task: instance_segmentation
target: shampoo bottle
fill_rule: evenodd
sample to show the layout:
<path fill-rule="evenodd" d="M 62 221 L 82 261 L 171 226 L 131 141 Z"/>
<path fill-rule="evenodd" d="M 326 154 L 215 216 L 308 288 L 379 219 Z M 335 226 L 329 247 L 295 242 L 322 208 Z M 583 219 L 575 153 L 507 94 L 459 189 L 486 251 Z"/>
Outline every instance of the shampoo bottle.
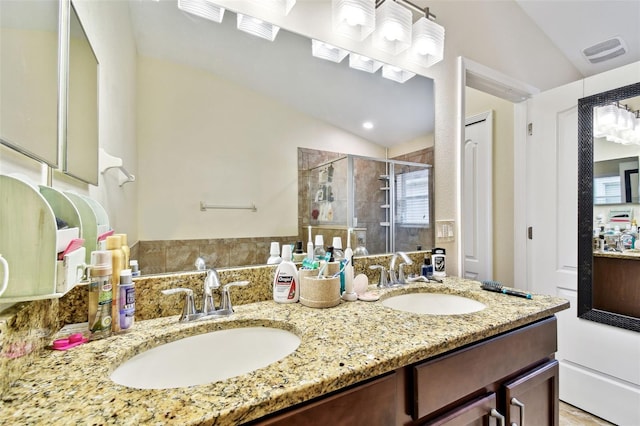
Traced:
<path fill-rule="evenodd" d="M 113 296 L 112 277 L 112 260 L 110 251 L 94 251 L 91 255 L 91 265 L 89 269 L 90 281 L 89 288 L 88 319 L 88 323 L 90 334 L 90 339 L 94 340 L 110 336 L 112 327 L 112 300 Z"/>
<path fill-rule="evenodd" d="M 118 299 L 119 291 L 118 287 L 120 279 L 120 272 L 124 269 L 124 253 L 122 249 L 122 244 L 120 236 L 113 235 L 106 238 L 106 249 L 112 253 L 112 285 L 113 289 L 112 296 L 113 296 L 112 303 L 112 331 L 116 332 L 120 331 L 119 318 Z"/>
<path fill-rule="evenodd" d="M 275 302 L 282 303 L 298 303 L 299 297 L 298 272 L 295 265 L 291 260 L 291 245 L 284 245 L 282 249 L 282 262 L 278 266 L 275 272 L 273 287 L 273 298 Z"/>

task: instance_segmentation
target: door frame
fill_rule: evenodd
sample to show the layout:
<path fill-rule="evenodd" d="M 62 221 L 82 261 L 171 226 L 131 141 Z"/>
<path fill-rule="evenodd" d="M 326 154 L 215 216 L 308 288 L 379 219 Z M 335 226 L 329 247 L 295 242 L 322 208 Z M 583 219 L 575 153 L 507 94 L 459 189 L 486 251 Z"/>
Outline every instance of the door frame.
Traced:
<path fill-rule="evenodd" d="M 526 120 L 527 114 L 526 99 L 540 92 L 538 88 L 518 80 L 460 55 L 457 59 L 457 78 L 456 85 L 457 93 L 456 132 L 457 146 L 456 159 L 457 165 L 456 184 L 457 224 L 456 229 L 457 235 L 461 236 L 464 231 L 462 225 L 462 179 L 463 159 L 461 148 L 464 142 L 465 128 L 465 87 L 471 87 L 477 90 L 514 102 L 514 227 L 512 231 L 514 236 L 514 272 L 522 269 L 522 265 L 527 265 L 526 200 Z M 527 274 L 514 274 L 514 287 L 528 289 Z M 459 271 L 462 271 L 463 263 L 462 237 L 459 237 L 456 242 L 458 255 L 457 262 Z"/>

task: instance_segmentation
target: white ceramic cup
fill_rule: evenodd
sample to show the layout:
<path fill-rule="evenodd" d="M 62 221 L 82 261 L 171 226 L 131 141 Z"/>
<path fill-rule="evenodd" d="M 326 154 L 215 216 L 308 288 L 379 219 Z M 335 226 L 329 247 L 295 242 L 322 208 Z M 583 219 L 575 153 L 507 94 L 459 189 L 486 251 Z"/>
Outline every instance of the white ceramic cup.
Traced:
<path fill-rule="evenodd" d="M 2 286 L 0 288 L 0 297 L 5 292 L 8 285 L 9 273 L 9 269 L 8 262 L 3 258 L 1 254 L 0 255 L 0 264 L 2 264 L 3 276 L 2 282 Z"/>

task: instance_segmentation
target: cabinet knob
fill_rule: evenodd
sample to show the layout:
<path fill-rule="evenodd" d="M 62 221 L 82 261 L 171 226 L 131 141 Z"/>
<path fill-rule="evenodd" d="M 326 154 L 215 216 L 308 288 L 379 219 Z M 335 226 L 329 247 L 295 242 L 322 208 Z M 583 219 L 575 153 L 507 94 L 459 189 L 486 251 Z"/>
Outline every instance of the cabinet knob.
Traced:
<path fill-rule="evenodd" d="M 524 407 L 525 407 L 524 403 L 520 402 L 517 398 L 513 397 L 510 402 L 511 405 L 519 407 L 520 413 L 520 426 L 524 426 L 525 425 L 524 416 Z M 512 422 L 511 426 L 518 426 L 518 424 L 514 422 Z"/>

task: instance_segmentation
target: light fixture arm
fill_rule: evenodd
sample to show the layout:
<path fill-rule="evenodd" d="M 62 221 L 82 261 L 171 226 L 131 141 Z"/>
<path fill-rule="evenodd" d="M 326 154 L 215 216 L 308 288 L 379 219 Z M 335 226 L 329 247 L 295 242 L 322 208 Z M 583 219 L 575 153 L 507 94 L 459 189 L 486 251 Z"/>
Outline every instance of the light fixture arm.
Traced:
<path fill-rule="evenodd" d="M 429 7 L 422 8 L 419 6 L 408 0 L 392 0 L 398 3 L 400 3 L 413 9 L 423 14 L 427 19 L 435 20 L 436 16 L 429 11 Z M 387 0 L 376 0 L 375 8 L 377 8 L 383 4 Z"/>

